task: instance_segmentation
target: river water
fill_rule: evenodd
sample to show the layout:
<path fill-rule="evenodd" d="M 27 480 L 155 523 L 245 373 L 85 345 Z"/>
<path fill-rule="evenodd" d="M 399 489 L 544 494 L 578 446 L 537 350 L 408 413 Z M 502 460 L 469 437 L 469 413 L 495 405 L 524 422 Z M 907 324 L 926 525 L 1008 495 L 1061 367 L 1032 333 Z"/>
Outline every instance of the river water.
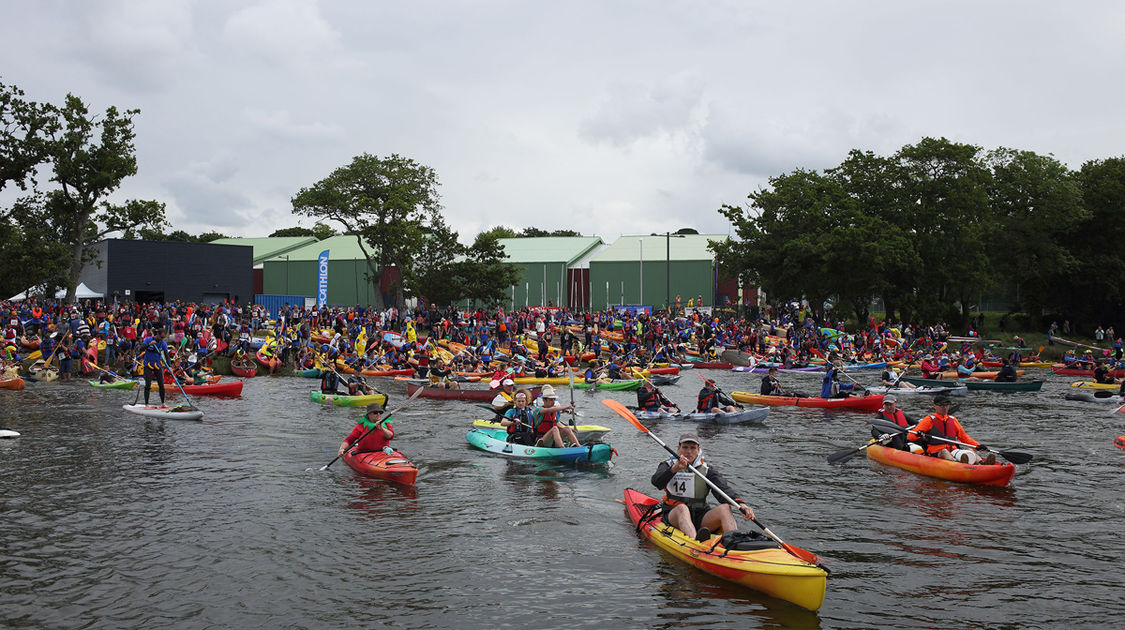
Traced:
<path fill-rule="evenodd" d="M 17 440 L 0 440 L 3 551 L 0 555 L 0 625 L 12 628 L 366 628 L 386 626 L 413 628 L 874 628 L 1041 628 L 1118 625 L 1125 616 L 1123 451 L 1112 446 L 1125 414 L 1109 415 L 1112 405 L 1064 401 L 1068 378 L 1049 376 L 1041 393 L 974 392 L 959 402 L 958 415 L 972 436 L 992 447 L 1036 453 L 1007 488 L 980 488 L 924 478 L 858 457 L 843 465 L 827 465 L 825 455 L 867 441 L 866 413 L 774 408 L 763 426 L 699 427 L 706 454 L 777 535 L 822 556 L 831 570 L 825 604 L 816 614 L 706 575 L 672 559 L 636 536 L 623 513 L 622 490 L 632 486 L 656 494 L 647 480 L 665 455 L 659 446 L 598 403 L 605 396 L 634 405 L 634 394 L 575 392 L 585 422 L 613 427 L 606 439 L 620 452 L 611 465 L 583 468 L 515 463 L 474 450 L 463 441 L 467 425 L 479 412 L 469 403 L 417 400 L 397 416 L 397 444 L 421 469 L 416 489 L 358 477 L 341 462 L 321 472 L 360 413 L 353 409 L 321 406 L 307 400 L 314 379 L 250 378 L 240 399 L 198 398 L 204 422 L 153 421 L 121 411 L 134 393 L 90 388 L 85 382 L 29 384 L 25 392 L 0 391 L 0 423 L 23 433 Z M 701 379 L 689 371 L 664 393 L 685 405 L 696 397 Z M 757 389 L 759 376 L 708 371 L 728 391 Z M 670 442 L 693 425 L 667 420 L 648 423 L 653 432 Z M 812 393 L 820 386 L 817 375 L 785 375 L 787 386 Z M 404 384 L 384 380 L 392 406 L 406 398 Z M 931 409 L 900 396 L 900 406 L 916 418 Z M 876 372 L 857 377 L 873 383 Z"/>

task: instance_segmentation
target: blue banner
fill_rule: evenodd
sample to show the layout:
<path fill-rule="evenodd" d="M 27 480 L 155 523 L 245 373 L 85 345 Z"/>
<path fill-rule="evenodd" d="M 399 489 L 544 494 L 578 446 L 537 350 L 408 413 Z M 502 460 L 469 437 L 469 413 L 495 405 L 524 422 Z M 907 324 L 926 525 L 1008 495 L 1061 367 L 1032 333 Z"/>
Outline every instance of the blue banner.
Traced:
<path fill-rule="evenodd" d="M 325 250 L 318 255 L 318 280 L 317 303 L 318 308 L 326 305 L 327 299 L 328 273 L 329 250 Z"/>

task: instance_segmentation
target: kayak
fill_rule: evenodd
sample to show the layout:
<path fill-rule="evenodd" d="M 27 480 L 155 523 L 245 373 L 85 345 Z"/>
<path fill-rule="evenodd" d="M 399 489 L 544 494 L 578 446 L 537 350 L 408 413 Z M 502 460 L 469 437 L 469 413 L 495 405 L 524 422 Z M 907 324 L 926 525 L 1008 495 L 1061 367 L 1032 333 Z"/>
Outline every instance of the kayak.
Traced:
<path fill-rule="evenodd" d="M 186 420 L 193 421 L 202 419 L 203 412 L 197 409 L 186 409 L 181 406 L 174 407 L 160 406 L 147 406 L 143 404 L 138 404 L 134 405 L 126 404 L 122 408 L 128 412 L 147 417 L 177 420 Z"/>
<path fill-rule="evenodd" d="M 744 543 L 750 549 L 726 550 L 715 537 L 705 542 L 698 542 L 671 526 L 662 523 L 658 511 L 650 512 L 651 507 L 657 504 L 658 500 L 630 488 L 624 491 L 625 510 L 629 519 L 646 539 L 678 560 L 694 566 L 708 573 L 813 611 L 819 609 L 825 597 L 827 572 L 794 556 L 769 539 Z"/>
<path fill-rule="evenodd" d="M 686 413 L 639 411 L 635 414 L 638 419 L 661 419 L 678 420 L 702 423 L 725 424 L 758 424 L 763 423 L 770 411 L 770 407 L 760 407 L 725 413 L 708 412 L 710 413 L 692 412 Z"/>
<path fill-rule="evenodd" d="M 1122 386 L 1120 383 L 1100 383 L 1089 381 L 1079 381 L 1071 383 L 1071 387 L 1092 390 L 1113 390 L 1118 389 Z"/>
<path fill-rule="evenodd" d="M 279 357 L 266 355 L 259 350 L 255 355 L 256 358 L 261 365 L 272 371 L 273 371 L 280 367 L 281 361 Z"/>
<path fill-rule="evenodd" d="M 1097 391 L 1089 391 L 1069 392 L 1063 397 L 1067 400 L 1090 402 L 1106 402 L 1118 404 L 1122 403 L 1122 397 L 1104 390 Z"/>
<path fill-rule="evenodd" d="M 314 390 L 309 393 L 310 400 L 317 403 L 348 407 L 359 407 L 368 405 L 374 403 L 385 405 L 387 398 L 385 394 L 380 393 L 364 395 L 325 394 L 319 391 Z"/>
<path fill-rule="evenodd" d="M 731 370 L 734 366 L 734 364 L 730 362 L 698 362 L 694 363 L 694 368 L 705 369 L 712 369 Z"/>
<path fill-rule="evenodd" d="M 17 377 L 0 380 L 0 389 L 17 390 L 15 391 L 24 390 L 26 383 L 22 378 L 18 377 Z"/>
<path fill-rule="evenodd" d="M 296 373 L 298 376 L 306 378 L 320 378 L 323 373 L 321 369 L 313 367 L 315 368 L 312 368 L 297 370 Z"/>
<path fill-rule="evenodd" d="M 424 389 L 419 397 L 438 399 L 491 402 L 502 389 L 464 389 L 460 388 L 450 389 L 435 387 L 429 387 L 419 384 L 407 383 L 407 396 L 413 395 L 420 388 Z M 541 387 L 531 387 L 530 391 L 532 400 L 538 398 L 541 392 Z"/>
<path fill-rule="evenodd" d="M 107 383 L 102 383 L 96 380 L 92 380 L 88 381 L 91 386 L 103 389 L 131 389 L 136 386 L 138 382 L 134 380 L 122 379 L 116 381 Z"/>
<path fill-rule="evenodd" d="M 756 360 L 753 355 L 736 349 L 728 349 L 720 352 L 720 357 L 722 360 L 730 362 L 737 366 L 748 366 Z"/>
<path fill-rule="evenodd" d="M 649 380 L 655 386 L 661 386 L 677 384 L 681 377 L 680 375 L 667 375 L 655 374 Z"/>
<path fill-rule="evenodd" d="M 506 430 L 494 429 L 472 428 L 466 434 L 466 439 L 470 445 L 487 452 L 511 458 L 544 461 L 554 461 L 575 463 L 580 462 L 600 463 L 609 461 L 612 457 L 613 451 L 610 445 L 602 443 L 590 443 L 577 447 L 555 448 L 528 446 L 508 443 Z"/>
<path fill-rule="evenodd" d="M 902 380 L 919 386 L 936 387 L 942 387 L 957 383 L 966 387 L 970 391 L 1040 391 L 1045 381 L 1028 381 L 1006 382 L 939 379 L 926 379 L 911 377 L 903 377 Z"/>
<path fill-rule="evenodd" d="M 584 443 L 599 439 L 612 430 L 610 428 L 598 425 L 577 425 L 573 429 L 580 442 Z M 475 420 L 472 425 L 477 428 L 501 430 L 506 432 L 506 430 L 498 421 L 482 420 Z"/>
<path fill-rule="evenodd" d="M 1057 375 L 1072 376 L 1079 376 L 1094 377 L 1094 369 L 1086 369 L 1053 367 L 1051 372 Z M 1107 371 L 1109 375 L 1118 378 L 1125 377 L 1125 369 L 1115 369 Z"/>
<path fill-rule="evenodd" d="M 982 371 L 976 370 L 966 375 L 962 375 L 955 370 L 948 370 L 940 372 L 943 379 L 974 378 L 979 379 L 994 380 L 1000 371 Z M 1017 376 L 1023 376 L 1025 372 L 1024 370 L 1016 370 Z"/>
<path fill-rule="evenodd" d="M 1019 362 L 1019 368 L 1052 368 L 1055 364 L 1051 362 Z M 1002 367 L 1002 361 L 983 361 L 979 363 L 985 367 L 996 368 Z"/>
<path fill-rule="evenodd" d="M 20 433 L 14 430 L 5 428 L 0 428 L 0 439 L 13 438 L 20 437 Z"/>
<path fill-rule="evenodd" d="M 413 374 L 414 372 L 413 368 L 404 368 L 400 369 L 383 369 L 379 370 L 375 369 L 365 369 L 361 370 L 361 374 L 367 376 L 408 376 Z"/>
<path fill-rule="evenodd" d="M 778 371 L 782 373 L 820 372 L 825 370 L 820 366 L 811 366 L 791 368 L 781 368 L 776 365 L 770 366 L 763 366 L 760 363 L 758 367 L 738 366 L 733 367 L 731 371 L 736 372 L 768 373 L 771 367 L 777 367 Z"/>
<path fill-rule="evenodd" d="M 348 451 L 341 458 L 348 466 L 361 475 L 395 482 L 407 485 L 415 485 L 418 469 L 406 456 L 399 451 L 395 450 L 390 454 L 380 451 L 371 451 L 356 453 Z"/>
<path fill-rule="evenodd" d="M 910 394 L 927 395 L 934 395 L 939 394 L 963 396 L 967 395 L 968 389 L 964 384 L 951 384 L 948 386 L 922 386 L 913 388 L 897 387 L 875 386 L 865 388 L 869 392 L 875 394 L 912 395 Z"/>
<path fill-rule="evenodd" d="M 868 459 L 926 476 L 947 480 L 982 485 L 1007 486 L 1015 472 L 1015 466 L 1010 463 L 987 465 L 975 465 L 956 462 L 934 457 L 912 453 L 878 445 L 871 445 L 866 450 Z"/>
<path fill-rule="evenodd" d="M 644 381 L 641 379 L 633 379 L 629 380 L 598 381 L 594 383 L 588 383 L 576 380 L 573 387 L 576 389 L 589 389 L 605 391 L 626 391 L 635 390 L 639 388 Z"/>
<path fill-rule="evenodd" d="M 677 375 L 681 369 L 677 366 L 668 366 L 666 367 L 653 367 L 649 368 L 650 375 Z"/>
<path fill-rule="evenodd" d="M 243 381 L 229 381 L 227 382 L 199 385 L 182 384 L 183 391 L 189 395 L 239 396 L 241 396 L 243 385 Z M 178 394 L 181 388 L 174 384 L 166 384 L 165 389 L 166 393 Z M 150 391 L 158 391 L 158 386 L 155 382 L 150 385 Z"/>
<path fill-rule="evenodd" d="M 253 364 L 239 365 L 232 362 L 230 365 L 230 369 L 234 375 L 246 378 L 254 377 L 257 373 L 257 366 Z"/>
<path fill-rule="evenodd" d="M 843 398 L 826 399 L 817 397 L 802 397 L 770 396 L 746 392 L 736 392 L 729 394 L 735 401 L 748 403 L 785 406 L 792 406 L 822 408 L 832 408 L 867 411 L 876 411 L 882 406 L 883 395 L 874 394 L 866 396 L 854 396 Z"/>
<path fill-rule="evenodd" d="M 1118 448 L 1125 449 L 1125 436 L 1119 436 L 1115 439 L 1114 443 Z"/>

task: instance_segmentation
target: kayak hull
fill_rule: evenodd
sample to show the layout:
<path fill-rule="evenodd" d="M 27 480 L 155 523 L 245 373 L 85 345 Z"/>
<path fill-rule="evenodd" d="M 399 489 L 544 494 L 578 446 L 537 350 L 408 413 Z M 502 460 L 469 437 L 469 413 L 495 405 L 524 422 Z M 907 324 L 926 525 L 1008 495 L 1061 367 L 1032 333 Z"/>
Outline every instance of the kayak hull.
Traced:
<path fill-rule="evenodd" d="M 507 443 L 506 438 L 507 434 L 505 430 L 473 428 L 466 433 L 466 439 L 469 444 L 488 453 L 516 459 L 540 461 L 552 461 L 574 463 L 600 463 L 609 461 L 613 454 L 611 445 L 601 443 L 591 443 L 583 446 L 564 448 L 552 448 L 529 446 Z"/>
<path fill-rule="evenodd" d="M 598 425 L 577 425 L 573 429 L 580 442 L 586 443 L 587 442 L 597 440 L 612 430 L 610 428 Z M 487 420 L 475 420 L 472 426 L 479 428 L 505 431 L 504 427 L 498 422 Z"/>
<path fill-rule="evenodd" d="M 245 378 L 251 378 L 257 375 L 257 365 L 247 366 L 239 366 L 232 363 L 230 366 L 232 373 L 237 376 Z"/>
<path fill-rule="evenodd" d="M 722 424 L 760 424 L 764 422 L 770 411 L 769 407 L 754 408 L 726 413 L 703 413 L 697 412 L 685 413 L 663 412 L 639 411 L 635 414 L 638 419 L 645 420 L 677 420 L 701 423 Z"/>
<path fill-rule="evenodd" d="M 323 404 L 330 404 L 345 407 L 357 407 L 366 406 L 373 403 L 385 405 L 387 399 L 386 395 L 381 393 L 366 395 L 358 395 L 354 396 L 334 394 L 325 394 L 314 389 L 309 395 L 311 401 Z"/>
<path fill-rule="evenodd" d="M 575 381 L 574 386 L 575 389 L 592 389 L 604 391 L 629 391 L 639 389 L 644 380 L 640 379 L 632 379 L 630 380 L 604 381 L 599 381 L 595 383 L 589 383 L 582 381 Z"/>
<path fill-rule="evenodd" d="M 193 385 L 183 384 L 182 387 L 185 393 L 189 395 L 238 396 L 241 396 L 243 385 L 243 381 L 229 381 L 211 384 L 201 385 Z M 181 388 L 174 384 L 165 384 L 165 389 L 166 393 L 179 393 Z M 150 385 L 150 391 L 158 391 L 158 386 L 155 382 Z"/>
<path fill-rule="evenodd" d="M 663 524 L 658 516 L 653 519 L 644 519 L 646 510 L 657 503 L 656 499 L 631 489 L 624 491 L 625 509 L 628 518 L 648 541 L 677 559 L 711 574 L 812 611 L 818 610 L 823 603 L 827 584 L 827 572 L 792 555 L 775 545 L 763 549 L 728 551 L 720 546 L 712 550 L 715 541 L 697 542 L 669 525 Z"/>
<path fill-rule="evenodd" d="M 992 381 L 977 381 L 967 380 L 963 381 L 940 379 L 926 379 L 910 377 L 903 377 L 903 380 L 919 386 L 936 387 L 948 386 L 954 383 L 965 386 L 970 391 L 1039 391 L 1045 383 L 1041 380 L 1035 381 L 1000 382 Z"/>
<path fill-rule="evenodd" d="M 934 395 L 938 394 L 964 396 L 968 394 L 968 388 L 963 385 L 953 385 L 946 387 L 939 387 L 925 386 L 912 388 L 898 387 L 875 386 L 866 388 L 871 393 L 879 394 L 908 395 Z"/>
<path fill-rule="evenodd" d="M 347 465 L 359 474 L 363 476 L 385 480 L 411 486 L 415 485 L 418 469 L 405 455 L 396 450 L 389 454 L 382 451 L 356 453 L 347 452 L 341 458 Z"/>
<path fill-rule="evenodd" d="M 731 392 L 731 398 L 739 402 L 780 406 L 794 406 L 816 408 L 839 409 L 861 411 L 876 411 L 882 406 L 883 395 L 855 396 L 840 398 L 827 399 L 815 397 L 803 397 L 769 396 L 747 392 L 736 392 Z"/>
<path fill-rule="evenodd" d="M 126 380 L 122 379 L 114 382 L 102 383 L 96 380 L 92 380 L 88 381 L 91 386 L 102 389 L 125 389 L 127 390 L 132 389 L 137 385 L 137 381 L 133 380 Z"/>
<path fill-rule="evenodd" d="M 926 476 L 951 481 L 980 485 L 1007 486 L 1015 472 L 1015 466 L 1010 463 L 987 465 L 973 465 L 950 461 L 935 457 L 926 456 L 877 445 L 871 445 L 866 450 L 868 459 Z"/>
<path fill-rule="evenodd" d="M 24 389 L 26 385 L 25 381 L 19 377 L 0 380 L 0 389 L 4 389 L 18 391 Z"/>
<path fill-rule="evenodd" d="M 182 411 L 172 411 L 176 408 L 162 407 L 154 407 L 141 404 L 134 405 L 127 404 L 122 407 L 127 412 L 146 417 L 165 419 L 192 421 L 202 420 L 203 412 L 197 409 Z"/>

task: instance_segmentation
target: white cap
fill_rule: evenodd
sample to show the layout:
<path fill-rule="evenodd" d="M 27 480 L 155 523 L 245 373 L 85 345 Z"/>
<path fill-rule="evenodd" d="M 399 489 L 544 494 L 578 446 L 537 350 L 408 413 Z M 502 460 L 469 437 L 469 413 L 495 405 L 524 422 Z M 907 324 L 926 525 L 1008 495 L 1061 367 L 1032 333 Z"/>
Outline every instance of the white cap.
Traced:
<path fill-rule="evenodd" d="M 515 385 L 514 381 L 510 378 L 507 378 L 502 381 L 502 385 Z"/>

